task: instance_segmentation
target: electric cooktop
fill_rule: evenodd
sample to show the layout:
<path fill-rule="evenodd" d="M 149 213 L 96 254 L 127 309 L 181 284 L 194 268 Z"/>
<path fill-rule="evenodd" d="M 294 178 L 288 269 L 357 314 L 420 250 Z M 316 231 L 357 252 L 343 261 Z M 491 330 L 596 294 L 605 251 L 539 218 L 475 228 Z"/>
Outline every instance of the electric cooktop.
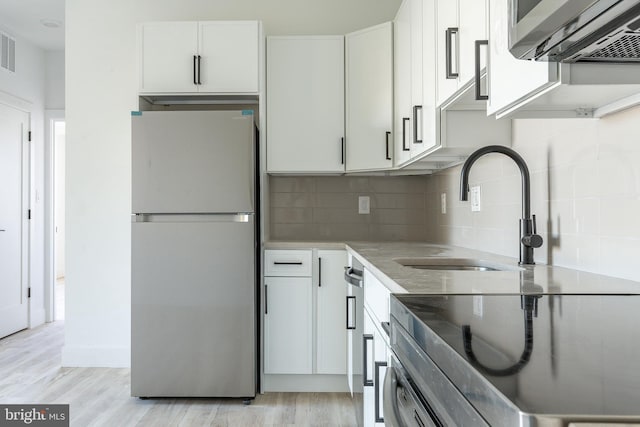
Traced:
<path fill-rule="evenodd" d="M 614 419 L 618 417 L 640 419 L 640 295 L 425 295 L 393 295 L 391 306 L 392 318 L 410 333 L 418 344 L 454 384 L 480 412 L 498 394 L 525 413 L 534 414 L 553 414 L 566 418 L 571 415 Z"/>

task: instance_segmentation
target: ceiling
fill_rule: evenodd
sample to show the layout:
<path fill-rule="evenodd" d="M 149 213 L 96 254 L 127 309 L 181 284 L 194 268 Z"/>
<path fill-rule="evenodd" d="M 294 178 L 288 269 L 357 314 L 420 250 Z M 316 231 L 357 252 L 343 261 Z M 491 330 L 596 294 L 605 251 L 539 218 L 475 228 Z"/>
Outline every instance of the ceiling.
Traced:
<path fill-rule="evenodd" d="M 342 34 L 392 19 L 402 0 L 190 0 L 186 3 L 174 0 L 134 0 L 139 21 L 164 20 L 186 20 L 255 19 L 263 21 L 266 35 L 289 34 Z M 65 0 L 0 0 L 0 29 L 12 36 L 22 38 L 45 50 L 65 50 Z M 59 21 L 59 28 L 50 28 L 42 24 L 47 20 Z"/>
<path fill-rule="evenodd" d="M 65 13 L 64 8 L 65 0 L 0 0 L 0 28 L 12 36 L 22 38 L 45 50 L 64 50 L 64 27 Z M 56 28 L 50 28 L 43 25 L 43 21 L 56 21 L 61 25 Z"/>

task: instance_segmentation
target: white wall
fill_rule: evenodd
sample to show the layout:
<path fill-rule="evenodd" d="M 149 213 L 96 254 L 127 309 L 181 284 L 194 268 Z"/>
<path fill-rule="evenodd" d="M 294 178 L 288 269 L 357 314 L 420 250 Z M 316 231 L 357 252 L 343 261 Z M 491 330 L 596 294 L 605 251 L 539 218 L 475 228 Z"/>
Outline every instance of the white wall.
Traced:
<path fill-rule="evenodd" d="M 31 153 L 31 204 L 32 214 L 30 244 L 31 248 L 30 282 L 32 289 L 30 307 L 30 326 L 34 327 L 44 322 L 44 287 L 43 283 L 44 267 L 44 142 L 45 65 L 45 56 L 43 51 L 21 38 L 16 37 L 16 72 L 12 73 L 0 68 L 0 91 L 21 99 L 27 105 L 31 113 L 32 148 Z M 2 30 L 13 36 L 10 31 Z"/>
<path fill-rule="evenodd" d="M 45 78 L 45 109 L 50 110 L 64 110 L 65 106 L 65 58 L 64 51 L 46 51 L 45 54 L 46 73 Z"/>
<path fill-rule="evenodd" d="M 537 215 L 538 230 L 545 240 L 543 247 L 535 251 L 535 261 L 640 281 L 640 271 L 637 267 L 637 257 L 640 252 L 640 161 L 640 107 L 600 119 L 515 120 L 512 146 L 527 162 L 532 178 L 531 192 L 532 212 Z M 491 154 L 477 161 L 471 170 L 470 185 L 481 185 L 482 211 L 472 213 L 468 202 L 459 202 L 459 185 L 460 167 L 452 168 L 430 178 L 429 236 L 439 242 L 468 247 L 518 257 L 518 220 L 521 216 L 519 171 L 511 159 L 499 154 Z M 447 193 L 447 215 L 440 214 L 440 195 L 443 191 Z"/>
<path fill-rule="evenodd" d="M 156 20 L 264 19 L 266 34 L 342 33 L 391 19 L 399 6 L 400 0 L 327 0 L 322 2 L 293 0 L 211 2 L 207 0 L 174 1 L 170 0 L 105 1 L 89 0 L 66 0 L 66 44 L 67 206 L 66 325 L 63 366 L 129 366 L 130 356 L 130 110 L 137 110 L 136 41 L 135 23 Z"/>

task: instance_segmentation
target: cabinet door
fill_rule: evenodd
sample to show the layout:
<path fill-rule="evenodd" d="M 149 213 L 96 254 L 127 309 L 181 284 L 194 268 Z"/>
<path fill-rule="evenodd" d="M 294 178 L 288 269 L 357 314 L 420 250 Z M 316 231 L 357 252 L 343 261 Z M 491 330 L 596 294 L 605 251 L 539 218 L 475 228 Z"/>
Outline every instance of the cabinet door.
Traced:
<path fill-rule="evenodd" d="M 396 15 L 394 23 L 394 105 L 394 165 L 398 166 L 410 160 L 412 139 L 411 78 L 411 0 L 404 0 Z"/>
<path fill-rule="evenodd" d="M 346 322 L 346 310 L 341 309 L 347 295 L 347 285 L 344 280 L 344 267 L 347 262 L 346 250 L 318 250 L 318 273 L 314 284 L 317 288 L 317 301 L 316 370 L 317 374 L 337 374 L 346 375 L 347 338 L 345 326 Z"/>
<path fill-rule="evenodd" d="M 365 308 L 364 320 L 363 351 L 364 352 L 363 359 L 364 366 L 363 371 L 364 384 L 363 399 L 363 423 L 365 427 L 370 426 L 384 426 L 384 415 L 382 401 L 384 377 L 386 373 L 388 354 L 387 345 L 375 323 L 372 317 Z"/>
<path fill-rule="evenodd" d="M 487 115 L 498 114 L 503 110 L 511 108 L 521 103 L 529 97 L 555 84 L 559 84 L 558 64 L 550 62 L 541 62 L 518 60 L 511 55 L 508 48 L 508 27 L 509 19 L 508 2 L 501 0 L 489 0 L 489 23 L 491 36 L 489 42 L 489 100 L 487 106 Z"/>
<path fill-rule="evenodd" d="M 393 143 L 392 127 L 393 123 L 393 30 L 391 22 L 346 35 L 345 40 L 346 54 L 346 171 L 384 169 L 392 166 Z"/>
<path fill-rule="evenodd" d="M 475 44 L 476 40 L 487 40 L 487 0 L 459 0 L 460 56 L 460 72 L 459 81 L 461 86 L 475 78 Z M 486 55 L 481 55 L 480 59 L 480 69 L 486 67 Z"/>
<path fill-rule="evenodd" d="M 458 13 L 458 0 L 437 0 L 437 21 L 436 25 L 437 43 L 437 56 L 436 60 L 438 89 L 438 104 L 440 105 L 452 95 L 453 95 L 458 88 L 460 64 L 460 49 Z"/>
<path fill-rule="evenodd" d="M 437 52 L 437 37 L 435 25 L 436 21 L 436 0 L 423 0 L 422 9 L 423 38 L 422 43 L 423 53 L 422 57 L 423 65 L 423 77 L 422 88 L 423 92 L 422 109 L 422 143 L 420 147 L 421 152 L 430 150 L 440 144 L 439 125 L 439 111 L 437 101 L 437 92 L 436 65 L 434 62 Z M 418 149 L 416 149 L 415 155 L 419 154 Z"/>
<path fill-rule="evenodd" d="M 232 93 L 258 92 L 258 83 L 259 69 L 258 65 L 259 53 L 259 23 L 255 21 L 212 21 L 198 23 L 199 29 L 198 49 L 200 56 L 200 84 L 197 89 L 201 92 Z"/>
<path fill-rule="evenodd" d="M 423 84 L 424 80 L 423 59 L 424 48 L 423 47 L 423 0 L 410 0 L 411 16 L 410 28 L 411 38 L 411 122 L 412 126 L 411 151 L 410 155 L 412 159 L 426 150 L 425 137 L 423 126 L 424 107 L 423 103 L 430 101 L 424 99 Z"/>
<path fill-rule="evenodd" d="M 340 36 L 307 36 L 303 37 L 270 37 L 267 42 L 267 168 L 269 172 L 295 172 L 338 173 L 344 171 L 344 38 Z"/>
<path fill-rule="evenodd" d="M 264 352 L 265 374 L 312 374 L 312 282 L 311 278 L 292 277 L 265 277 L 265 299 Z"/>
<path fill-rule="evenodd" d="M 139 66 L 139 90 L 146 93 L 155 92 L 195 92 L 197 88 L 194 79 L 194 56 L 197 55 L 198 29 L 198 22 L 157 22 L 141 24 L 138 28 Z"/>

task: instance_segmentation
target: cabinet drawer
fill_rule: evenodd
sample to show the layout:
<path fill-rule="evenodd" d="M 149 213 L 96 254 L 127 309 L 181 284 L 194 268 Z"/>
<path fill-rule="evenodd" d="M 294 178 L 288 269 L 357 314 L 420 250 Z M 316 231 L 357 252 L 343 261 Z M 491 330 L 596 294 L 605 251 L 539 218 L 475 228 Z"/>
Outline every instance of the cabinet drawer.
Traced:
<path fill-rule="evenodd" d="M 377 318 L 377 322 L 389 322 L 389 312 L 390 290 L 379 281 L 375 276 L 365 269 L 364 274 L 364 295 L 365 305 L 367 305 L 372 315 Z"/>
<path fill-rule="evenodd" d="M 312 250 L 265 250 L 265 276 L 283 276 L 310 277 L 312 274 Z"/>

